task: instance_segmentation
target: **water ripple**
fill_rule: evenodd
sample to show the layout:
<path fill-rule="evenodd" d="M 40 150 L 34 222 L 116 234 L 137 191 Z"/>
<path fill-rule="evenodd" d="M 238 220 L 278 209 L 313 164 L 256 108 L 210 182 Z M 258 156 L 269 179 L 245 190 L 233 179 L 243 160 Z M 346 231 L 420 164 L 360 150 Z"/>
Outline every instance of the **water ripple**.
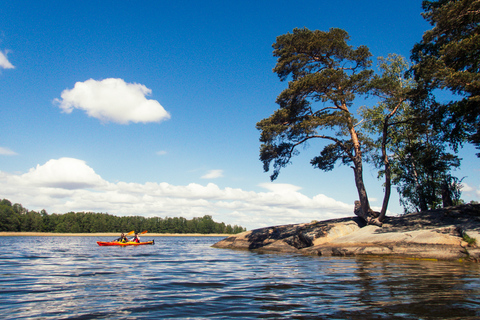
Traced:
<path fill-rule="evenodd" d="M 0 319 L 253 319 L 257 318 L 288 319 L 476 319 L 480 317 L 480 272 L 479 265 L 428 261 L 307 257 L 294 255 L 274 255 L 216 249 L 210 247 L 219 238 L 157 237 L 155 246 L 125 247 L 97 247 L 96 240 L 110 240 L 76 237 L 1 237 L 0 243 L 4 249 L 0 256 Z"/>

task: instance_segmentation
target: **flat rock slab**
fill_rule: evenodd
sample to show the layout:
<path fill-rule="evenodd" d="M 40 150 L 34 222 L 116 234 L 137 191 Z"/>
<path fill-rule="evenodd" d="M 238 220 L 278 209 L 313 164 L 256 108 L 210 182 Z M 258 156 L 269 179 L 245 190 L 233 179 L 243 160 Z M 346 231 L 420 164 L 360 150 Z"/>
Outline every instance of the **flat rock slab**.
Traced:
<path fill-rule="evenodd" d="M 367 225 L 358 217 L 337 219 L 308 223 L 277 226 L 258 229 L 231 236 L 216 243 L 212 246 L 218 248 L 241 249 L 252 250 L 262 252 L 295 253 L 310 255 L 329 256 L 350 256 L 365 255 L 405 257 L 423 259 L 454 260 L 467 260 L 480 262 L 480 250 L 474 245 L 470 245 L 463 240 L 463 236 L 466 232 L 469 237 L 478 239 L 480 245 L 480 205 L 470 204 L 399 216 L 386 218 L 383 227 Z"/>

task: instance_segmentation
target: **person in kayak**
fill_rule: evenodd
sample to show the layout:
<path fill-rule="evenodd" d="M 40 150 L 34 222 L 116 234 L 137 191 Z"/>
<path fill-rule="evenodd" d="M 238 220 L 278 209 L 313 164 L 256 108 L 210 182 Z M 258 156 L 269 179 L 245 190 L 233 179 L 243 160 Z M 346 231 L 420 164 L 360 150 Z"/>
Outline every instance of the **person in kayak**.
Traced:
<path fill-rule="evenodd" d="M 135 242 L 140 243 L 140 240 L 138 236 L 138 233 L 135 233 L 134 237 L 131 241 Z"/>
<path fill-rule="evenodd" d="M 124 242 L 129 242 L 129 240 L 124 233 L 122 233 L 120 238 L 119 238 L 113 241 L 119 242 L 126 243 Z"/>

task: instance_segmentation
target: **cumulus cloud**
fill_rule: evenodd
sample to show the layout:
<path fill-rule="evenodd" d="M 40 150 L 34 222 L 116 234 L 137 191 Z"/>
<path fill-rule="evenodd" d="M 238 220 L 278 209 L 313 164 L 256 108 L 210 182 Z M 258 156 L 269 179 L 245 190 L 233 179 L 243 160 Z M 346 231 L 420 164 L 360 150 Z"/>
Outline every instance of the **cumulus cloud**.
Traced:
<path fill-rule="evenodd" d="M 223 177 L 223 170 L 211 170 L 206 173 L 206 174 L 201 177 L 203 179 L 214 179 L 218 178 Z"/>
<path fill-rule="evenodd" d="M 17 153 L 8 148 L 2 147 L 0 147 L 0 155 L 6 155 L 8 156 L 17 155 Z"/>
<path fill-rule="evenodd" d="M 7 52 L 4 53 L 0 51 L 0 67 L 6 69 L 11 69 L 15 68 L 9 61 L 7 58 Z"/>
<path fill-rule="evenodd" d="M 107 182 L 84 161 L 72 158 L 51 159 L 44 164 L 38 165 L 23 174 L 11 174 L 0 171 L 0 197 L 19 203 L 31 210 L 45 209 L 50 213 L 59 213 L 84 211 L 105 212 L 121 216 L 139 215 L 148 217 L 155 216 L 184 217 L 188 219 L 211 214 L 215 221 L 240 225 L 249 229 L 293 223 L 300 223 L 349 216 L 353 214 L 352 206 L 320 194 L 313 197 L 309 197 L 299 192 L 301 188 L 293 185 L 269 183 L 260 185 L 266 192 L 245 191 L 237 188 L 221 188 L 212 182 L 205 185 L 193 183 L 183 186 L 172 185 L 164 182 L 148 182 L 143 184 L 123 182 Z"/>
<path fill-rule="evenodd" d="M 72 89 L 66 89 L 61 94 L 61 99 L 55 99 L 54 101 L 65 113 L 70 113 L 76 108 L 84 111 L 91 117 L 97 118 L 103 122 L 112 122 L 120 124 L 127 124 L 131 122 L 138 123 L 159 122 L 170 118 L 169 113 L 155 100 L 148 99 L 145 97 L 151 94 L 151 90 L 142 84 L 132 83 L 126 83 L 123 79 L 110 78 L 99 81 L 91 79 L 84 82 L 77 82 Z"/>
<path fill-rule="evenodd" d="M 462 183 L 462 186 L 461 191 L 464 192 L 470 192 L 474 190 L 474 188 L 473 188 L 467 184 L 466 183 Z"/>
<path fill-rule="evenodd" d="M 69 190 L 100 187 L 106 184 L 99 175 L 95 173 L 93 169 L 87 165 L 85 161 L 70 158 L 51 159 L 43 165 L 38 165 L 34 168 L 30 169 L 29 172 L 20 176 L 23 183 L 39 186 L 65 189 Z"/>
<path fill-rule="evenodd" d="M 476 200 L 477 202 L 479 197 L 480 199 L 480 187 L 471 186 L 463 182 L 462 183 L 462 190 L 461 188 L 462 193 L 463 193 L 469 196 L 478 199 Z"/>

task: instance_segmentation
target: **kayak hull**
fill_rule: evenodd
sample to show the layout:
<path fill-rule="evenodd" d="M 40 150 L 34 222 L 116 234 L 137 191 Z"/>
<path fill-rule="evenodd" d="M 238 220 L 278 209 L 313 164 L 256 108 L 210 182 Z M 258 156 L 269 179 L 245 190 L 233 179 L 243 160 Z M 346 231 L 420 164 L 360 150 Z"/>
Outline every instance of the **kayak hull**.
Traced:
<path fill-rule="evenodd" d="M 105 242 L 107 241 L 97 241 L 97 244 L 100 246 L 129 246 L 148 245 L 152 245 L 155 243 L 154 240 L 150 240 L 152 241 L 138 242 L 140 243 L 134 242 L 125 242 L 125 243 L 113 241 Z"/>

